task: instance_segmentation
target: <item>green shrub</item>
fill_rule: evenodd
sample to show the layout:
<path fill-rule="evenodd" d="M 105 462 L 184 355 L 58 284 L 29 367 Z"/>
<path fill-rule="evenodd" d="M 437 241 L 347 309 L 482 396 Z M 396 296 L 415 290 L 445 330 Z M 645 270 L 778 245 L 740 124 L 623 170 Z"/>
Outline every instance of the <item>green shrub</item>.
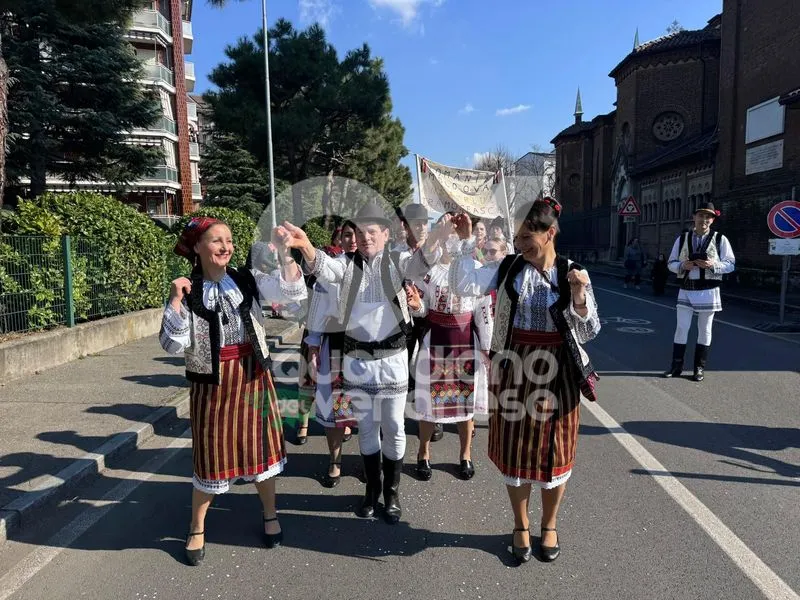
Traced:
<path fill-rule="evenodd" d="M 202 216 L 215 218 L 225 222 L 231 230 L 235 249 L 234 255 L 231 261 L 231 266 L 238 267 L 245 264 L 250 249 L 256 238 L 257 225 L 248 215 L 240 211 L 224 207 L 204 207 L 180 219 L 173 227 L 172 231 L 175 235 L 176 240 L 186 225 L 192 217 Z M 188 264 L 185 260 L 181 259 L 182 263 Z"/>
<path fill-rule="evenodd" d="M 331 244 L 331 233 L 321 226 L 312 222 L 308 222 L 302 227 L 312 245 L 317 248 L 322 248 Z"/>
<path fill-rule="evenodd" d="M 165 235 L 148 216 L 112 197 L 90 192 L 76 192 L 65 194 L 47 193 L 34 200 L 21 201 L 15 216 L 16 235 L 43 235 L 54 239 L 45 244 L 46 258 L 55 260 L 60 254 L 59 236 L 67 234 L 75 238 L 73 250 L 74 294 L 77 317 L 99 316 L 160 306 L 163 302 L 167 277 L 167 263 L 165 251 Z M 43 288 L 64 275 L 31 264 L 31 272 L 35 274 L 34 287 L 37 305 L 29 313 L 31 324 L 39 327 L 52 324 L 58 317 L 53 314 L 54 294 L 46 292 Z"/>

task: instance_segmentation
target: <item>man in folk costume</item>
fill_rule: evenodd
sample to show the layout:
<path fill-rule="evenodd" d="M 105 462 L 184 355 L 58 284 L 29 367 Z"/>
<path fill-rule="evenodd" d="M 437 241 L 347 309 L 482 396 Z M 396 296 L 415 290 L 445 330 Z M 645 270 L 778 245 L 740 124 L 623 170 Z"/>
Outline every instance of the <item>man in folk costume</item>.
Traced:
<path fill-rule="evenodd" d="M 686 347 L 693 314 L 698 315 L 698 335 L 694 358 L 694 373 L 692 379 L 697 382 L 703 381 L 711 340 L 714 314 L 722 310 L 720 288 L 723 275 L 733 272 L 735 268 L 735 257 L 728 239 L 720 233 L 709 229 L 720 213 L 711 202 L 694 211 L 694 230 L 683 233 L 674 243 L 668 265 L 669 269 L 679 277 L 681 284 L 677 304 L 677 325 L 674 337 L 672 364 L 665 377 L 677 377 L 682 374 Z"/>
<path fill-rule="evenodd" d="M 344 354 L 342 362 L 344 397 L 339 400 L 341 407 L 351 407 L 359 425 L 359 441 L 367 481 L 365 497 L 357 514 L 366 518 L 375 515 L 381 492 L 381 470 L 383 475 L 384 518 L 389 523 L 397 523 L 401 515 L 399 488 L 406 443 L 404 420 L 409 374 L 407 339 L 412 327 L 403 279 L 421 276 L 429 268 L 422 263 L 421 253 L 399 256 L 390 254 L 386 247 L 389 237 L 390 222 L 378 206 L 368 203 L 352 220 L 357 226 L 357 251 L 351 260 L 333 259 L 314 248 L 302 230 L 288 222 L 279 231 L 286 245 L 299 249 L 303 255 L 306 271 L 316 276 L 319 281 L 339 284 L 339 321 L 344 329 Z"/>

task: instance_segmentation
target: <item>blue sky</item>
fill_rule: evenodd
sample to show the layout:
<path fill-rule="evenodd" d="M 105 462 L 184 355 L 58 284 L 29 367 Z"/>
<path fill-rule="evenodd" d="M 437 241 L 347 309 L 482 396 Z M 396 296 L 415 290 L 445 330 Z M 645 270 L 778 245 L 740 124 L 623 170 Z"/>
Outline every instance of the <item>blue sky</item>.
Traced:
<path fill-rule="evenodd" d="M 665 34 L 667 26 L 675 20 L 687 29 L 701 29 L 712 16 L 721 12 L 722 0 L 467 0 L 268 0 L 269 25 L 282 16 L 302 28 L 317 20 L 325 26 L 328 38 L 341 54 L 366 42 L 385 61 L 395 112 L 406 128 L 405 142 L 409 150 L 450 166 L 472 166 L 473 156 L 502 144 L 519 157 L 535 144 L 549 149 L 549 141 L 562 129 L 572 123 L 576 90 L 580 85 L 585 120 L 612 110 L 616 95 L 614 84 L 608 73 L 631 50 L 637 27 L 641 43 Z M 195 0 L 193 19 L 195 43 L 191 60 L 196 63 L 198 93 L 211 88 L 206 76 L 224 57 L 224 48 L 242 36 L 251 36 L 261 25 L 261 4 L 259 0 L 234 1 L 223 10 L 209 8 L 203 0 Z M 402 161 L 413 168 L 413 157 Z"/>

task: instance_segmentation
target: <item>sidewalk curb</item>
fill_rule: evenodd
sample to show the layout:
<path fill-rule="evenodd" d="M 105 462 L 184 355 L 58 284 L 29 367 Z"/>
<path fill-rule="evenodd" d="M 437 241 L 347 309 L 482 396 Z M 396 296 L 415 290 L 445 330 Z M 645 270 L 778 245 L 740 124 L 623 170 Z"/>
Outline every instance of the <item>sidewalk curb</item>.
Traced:
<path fill-rule="evenodd" d="M 48 476 L 39 482 L 36 489 L 14 500 L 0 509 L 0 545 L 4 544 L 10 535 L 14 533 L 26 523 L 38 510 L 63 497 L 87 477 L 102 473 L 106 468 L 107 461 L 123 456 L 136 449 L 155 434 L 156 428 L 186 416 L 189 411 L 189 390 L 182 390 L 169 398 L 165 404 L 152 412 L 145 421 L 115 435 L 92 452 L 86 454 L 53 476 Z"/>
<path fill-rule="evenodd" d="M 156 434 L 157 429 L 187 416 L 189 412 L 189 389 L 183 389 L 168 398 L 164 404 L 154 410 L 144 421 L 110 437 L 107 441 L 93 451 L 82 456 L 56 474 L 41 479 L 33 490 L 28 492 L 4 506 L 0 508 L 0 546 L 4 545 L 8 538 L 19 530 L 36 515 L 39 510 L 63 498 L 86 478 L 102 473 L 105 469 L 108 461 L 122 457 L 137 449 L 145 442 Z M 269 336 L 267 342 L 271 352 L 277 344 L 299 343 L 302 332 L 295 323 L 287 322 L 286 331 Z"/>

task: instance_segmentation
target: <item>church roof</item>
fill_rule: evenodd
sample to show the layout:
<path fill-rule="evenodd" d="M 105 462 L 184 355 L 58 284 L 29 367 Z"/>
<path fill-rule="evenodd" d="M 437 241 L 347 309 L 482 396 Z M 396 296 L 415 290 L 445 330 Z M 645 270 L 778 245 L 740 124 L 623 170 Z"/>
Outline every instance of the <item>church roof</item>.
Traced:
<path fill-rule="evenodd" d="M 618 64 L 608 76 L 614 77 L 625 65 L 634 60 L 640 58 L 687 47 L 696 46 L 704 42 L 719 41 L 721 37 L 719 28 L 711 24 L 705 28 L 698 30 L 685 30 L 672 33 L 644 43 L 639 45 Z"/>
<path fill-rule="evenodd" d="M 570 126 L 560 132 L 551 140 L 551 144 L 554 144 L 559 138 L 577 135 L 584 132 L 592 130 L 600 126 L 610 118 L 613 119 L 616 113 L 616 110 L 604 115 L 599 115 L 590 121 L 581 121 Z"/>
<path fill-rule="evenodd" d="M 710 130 L 676 144 L 672 144 L 649 155 L 638 161 L 629 168 L 632 175 L 641 175 L 714 148 L 718 142 L 717 130 Z"/>

